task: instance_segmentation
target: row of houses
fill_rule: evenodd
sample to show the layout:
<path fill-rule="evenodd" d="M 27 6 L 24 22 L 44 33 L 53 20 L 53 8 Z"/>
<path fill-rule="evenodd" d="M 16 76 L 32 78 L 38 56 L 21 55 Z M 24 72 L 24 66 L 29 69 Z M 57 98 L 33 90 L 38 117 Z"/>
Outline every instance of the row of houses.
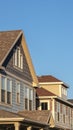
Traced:
<path fill-rule="evenodd" d="M 34 68 L 27 45 L 25 39 L 24 35 L 22 30 L 16 30 L 14 31 L 6 31 L 0 32 L 0 130 L 50 130 L 73 130 L 73 100 L 71 99 L 68 100 L 67 95 L 67 93 L 68 85 L 62 81 L 50 75 L 36 76 L 36 74 Z"/>

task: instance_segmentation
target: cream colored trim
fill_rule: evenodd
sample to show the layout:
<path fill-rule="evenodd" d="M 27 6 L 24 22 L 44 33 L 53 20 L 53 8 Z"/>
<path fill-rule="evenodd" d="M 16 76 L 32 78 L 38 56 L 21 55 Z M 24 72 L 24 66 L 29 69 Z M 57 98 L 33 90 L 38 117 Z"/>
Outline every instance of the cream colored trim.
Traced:
<path fill-rule="evenodd" d="M 38 82 L 38 80 L 35 72 L 34 67 L 32 63 L 32 62 L 29 51 L 28 50 L 27 44 L 26 43 L 25 38 L 26 37 L 22 36 L 22 46 L 26 57 L 29 68 L 33 79 L 33 83 L 36 83 L 33 85 L 37 86 Z"/>
<path fill-rule="evenodd" d="M 49 98 L 47 99 L 53 98 L 57 98 L 57 96 L 40 96 L 35 98 L 38 99 L 39 98 L 40 99 L 44 99 Z"/>
<path fill-rule="evenodd" d="M 10 121 L 8 122 L 17 121 L 23 121 L 25 119 L 23 118 L 0 118 L 0 121 Z"/>
<path fill-rule="evenodd" d="M 4 58 L 3 59 L 0 64 L 1 67 L 2 65 L 2 64 L 6 58 L 13 47 L 17 41 L 19 37 L 20 37 L 23 32 L 21 31 L 15 40 L 11 47 L 8 51 Z"/>
<path fill-rule="evenodd" d="M 55 84 L 60 85 L 58 84 L 62 85 L 61 84 L 65 86 L 67 87 L 65 88 L 69 88 L 69 85 L 63 82 L 39 82 L 40 85 L 45 85 L 49 84 L 50 85 Z"/>

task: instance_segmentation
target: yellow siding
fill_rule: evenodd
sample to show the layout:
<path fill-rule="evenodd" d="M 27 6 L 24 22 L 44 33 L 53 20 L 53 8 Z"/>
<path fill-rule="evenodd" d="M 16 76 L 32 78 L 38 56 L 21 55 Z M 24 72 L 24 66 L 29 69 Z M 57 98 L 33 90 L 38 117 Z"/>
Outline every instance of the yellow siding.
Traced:
<path fill-rule="evenodd" d="M 47 90 L 57 95 L 57 96 L 61 96 L 60 95 L 59 85 L 55 84 L 49 84 L 51 85 L 47 84 L 49 85 L 42 85 L 40 86 Z"/>

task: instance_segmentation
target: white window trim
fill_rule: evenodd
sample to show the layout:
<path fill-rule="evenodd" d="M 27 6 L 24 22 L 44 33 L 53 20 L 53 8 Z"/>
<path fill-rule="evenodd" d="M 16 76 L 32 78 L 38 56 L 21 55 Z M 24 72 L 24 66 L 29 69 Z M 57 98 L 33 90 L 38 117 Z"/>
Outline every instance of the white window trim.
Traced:
<path fill-rule="evenodd" d="M 1 86 L 0 89 L 0 100 L 1 104 L 6 104 L 10 106 L 11 104 L 12 106 L 12 79 L 9 77 L 3 76 L 5 75 L 0 75 L 0 87 L 1 85 L 1 78 L 4 77 L 5 79 L 5 102 L 2 102 L 1 99 Z M 7 102 L 7 79 L 10 79 L 11 84 L 10 82 L 11 87 L 10 85 L 11 89 L 11 101 L 9 105 Z"/>

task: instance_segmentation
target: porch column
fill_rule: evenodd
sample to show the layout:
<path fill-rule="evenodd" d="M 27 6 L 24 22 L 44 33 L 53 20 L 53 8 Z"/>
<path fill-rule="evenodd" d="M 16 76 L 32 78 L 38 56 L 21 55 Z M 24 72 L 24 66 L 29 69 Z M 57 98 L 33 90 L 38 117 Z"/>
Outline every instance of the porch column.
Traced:
<path fill-rule="evenodd" d="M 27 129 L 27 130 L 31 130 L 32 128 L 32 126 L 28 126 Z"/>
<path fill-rule="evenodd" d="M 20 125 L 17 121 L 14 125 L 15 126 L 15 130 L 19 130 Z"/>
<path fill-rule="evenodd" d="M 45 130 L 42 128 L 38 129 L 41 130 Z"/>

